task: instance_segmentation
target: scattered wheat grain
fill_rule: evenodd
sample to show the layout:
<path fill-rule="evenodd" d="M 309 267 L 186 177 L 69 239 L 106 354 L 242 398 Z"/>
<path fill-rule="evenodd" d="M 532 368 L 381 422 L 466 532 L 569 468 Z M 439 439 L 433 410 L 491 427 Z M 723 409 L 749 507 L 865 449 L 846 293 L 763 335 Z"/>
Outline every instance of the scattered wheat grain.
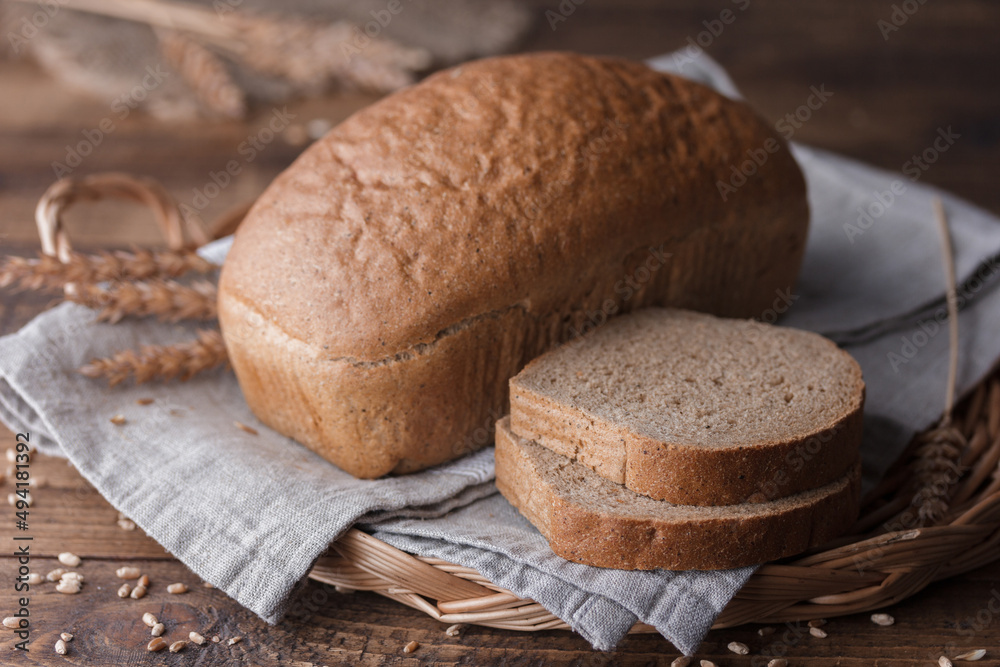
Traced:
<path fill-rule="evenodd" d="M 81 584 L 79 580 L 75 579 L 68 579 L 64 580 L 60 580 L 55 588 L 59 593 L 70 595 L 79 593 L 81 589 Z"/>
<path fill-rule="evenodd" d="M 771 660 L 767 663 L 767 667 L 788 667 L 788 661 L 783 658 L 776 658 Z"/>
<path fill-rule="evenodd" d="M 68 642 L 73 640 L 74 639 L 74 635 L 69 633 L 60 633 L 60 638 L 64 641 Z"/>
<path fill-rule="evenodd" d="M 20 619 L 16 617 L 5 617 L 2 622 L 3 626 L 9 629 L 15 629 L 20 627 Z"/>
<path fill-rule="evenodd" d="M 63 568 L 56 568 L 48 573 L 46 576 L 47 581 L 51 582 L 55 582 L 60 580 L 60 579 L 67 571 Z"/>
<path fill-rule="evenodd" d="M 230 638 L 227 643 L 227 645 L 231 646 L 239 643 L 243 640 L 241 636 L 237 636 L 237 637 Z"/>
<path fill-rule="evenodd" d="M 63 639 L 59 639 L 55 644 L 55 652 L 60 655 L 65 655 L 68 653 L 68 649 L 66 643 Z"/>
<path fill-rule="evenodd" d="M 161 637 L 156 637 L 150 641 L 147 645 L 147 650 L 151 652 L 156 652 L 162 650 L 168 646 L 167 642 Z"/>
<path fill-rule="evenodd" d="M 147 626 L 152 628 L 159 622 L 156 616 L 149 612 L 145 612 L 142 616 L 142 620 Z"/>
<path fill-rule="evenodd" d="M 672 661 L 670 667 L 688 667 L 691 662 L 691 658 L 687 656 L 680 656 Z"/>
<path fill-rule="evenodd" d="M 183 583 L 175 583 L 167 586 L 167 592 L 171 594 L 182 594 L 188 592 L 188 587 Z"/>
<path fill-rule="evenodd" d="M 129 595 L 133 599 L 142 599 L 146 594 L 147 588 L 141 584 L 134 587 Z"/>
<path fill-rule="evenodd" d="M 775 631 L 775 628 L 770 626 L 760 627 L 757 632 L 759 636 L 764 637 L 772 635 Z"/>
<path fill-rule="evenodd" d="M 165 625 L 161 622 L 157 622 L 151 629 L 151 636 L 158 637 L 163 635 L 165 631 Z"/>
<path fill-rule="evenodd" d="M 126 418 L 121 414 L 117 414 L 112 417 L 109 420 L 112 424 L 117 425 L 124 425 L 126 422 Z"/>
<path fill-rule="evenodd" d="M 734 641 L 729 643 L 727 647 L 729 651 L 735 654 L 740 655 L 749 655 L 749 648 L 746 644 L 739 642 Z"/>
<path fill-rule="evenodd" d="M 116 569 L 116 576 L 121 579 L 130 580 L 138 579 L 141 573 L 139 568 L 131 566 L 124 566 Z"/>
<path fill-rule="evenodd" d="M 155 400 L 152 398 L 147 398 L 140 398 L 135 401 L 137 405 L 143 406 L 152 404 Z"/>
<path fill-rule="evenodd" d="M 178 640 L 169 645 L 169 651 L 172 653 L 176 653 L 182 650 L 187 646 L 187 642 L 183 640 Z"/>
<path fill-rule="evenodd" d="M 28 575 L 27 580 L 28 585 L 37 585 L 42 583 L 43 578 L 40 574 L 32 572 Z"/>
<path fill-rule="evenodd" d="M 875 613 L 871 615 L 871 621 L 876 624 L 880 626 L 889 626 L 893 625 L 895 621 L 894 617 L 889 614 L 885 613 Z"/>
<path fill-rule="evenodd" d="M 986 653 L 986 649 L 978 649 L 956 656 L 954 660 L 971 661 L 978 661 L 985 657 Z"/>
<path fill-rule="evenodd" d="M 124 583 L 117 591 L 117 595 L 121 598 L 128 598 L 131 592 L 131 587 L 128 583 Z"/>
<path fill-rule="evenodd" d="M 416 641 L 411 641 L 405 645 L 403 649 L 403 653 L 412 653 L 416 651 L 419 647 L 419 643 Z"/>
<path fill-rule="evenodd" d="M 953 667 L 953 663 L 950 659 L 945 656 L 940 656 L 938 660 L 939 667 Z"/>
<path fill-rule="evenodd" d="M 464 624 L 454 624 L 445 629 L 446 635 L 454 637 L 460 635 L 465 626 Z"/>
<path fill-rule="evenodd" d="M 203 645 L 206 643 L 206 639 L 200 634 L 193 631 L 189 633 L 189 639 L 193 642 L 199 645 Z"/>

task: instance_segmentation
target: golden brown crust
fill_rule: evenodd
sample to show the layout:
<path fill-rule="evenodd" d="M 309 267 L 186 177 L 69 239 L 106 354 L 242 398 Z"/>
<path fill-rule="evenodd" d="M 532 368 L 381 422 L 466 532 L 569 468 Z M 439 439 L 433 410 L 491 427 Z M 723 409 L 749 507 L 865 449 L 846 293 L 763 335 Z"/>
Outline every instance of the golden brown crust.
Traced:
<path fill-rule="evenodd" d="M 734 316 L 757 316 L 772 304 L 776 290 L 792 287 L 801 262 L 808 216 L 803 178 L 780 138 L 745 106 L 691 82 L 653 72 L 642 64 L 565 54 L 536 54 L 489 59 L 444 71 L 353 116 L 309 149 L 267 189 L 240 227 L 220 280 L 220 321 L 239 381 L 254 412 L 265 422 L 306 444 L 353 474 L 366 477 L 415 470 L 446 461 L 489 440 L 474 435 L 505 409 L 506 381 L 531 358 L 601 316 L 658 303 Z M 772 140 L 782 147 L 724 203 L 716 187 L 747 154 Z M 643 272 L 651 247 L 667 255 L 656 272 Z"/>
<path fill-rule="evenodd" d="M 794 497 L 766 505 L 697 508 L 700 512 L 687 512 L 689 508 L 663 503 L 663 512 L 657 515 L 640 509 L 630 516 L 629 497 L 645 504 L 656 502 L 621 487 L 622 504 L 604 511 L 578 503 L 526 454 L 526 448 L 539 445 L 523 441 L 510 431 L 506 419 L 496 426 L 496 484 L 501 493 L 545 536 L 554 552 L 563 558 L 588 565 L 621 569 L 713 570 L 746 566 L 793 555 L 824 543 L 842 534 L 853 524 L 858 512 L 860 488 L 860 465 L 856 463 L 846 477 L 825 487 L 823 493 L 812 492 L 809 502 L 795 502 Z M 582 466 L 563 459 L 577 477 L 590 476 L 601 484 L 617 486 Z"/>

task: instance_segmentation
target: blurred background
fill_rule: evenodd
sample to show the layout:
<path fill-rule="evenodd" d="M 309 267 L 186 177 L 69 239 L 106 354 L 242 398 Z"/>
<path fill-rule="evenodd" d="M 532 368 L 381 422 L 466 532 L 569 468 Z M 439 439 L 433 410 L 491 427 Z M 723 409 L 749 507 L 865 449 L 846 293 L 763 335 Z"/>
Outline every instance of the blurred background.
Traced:
<path fill-rule="evenodd" d="M 37 243 L 32 218 L 37 197 L 58 177 L 116 170 L 151 176 L 163 183 L 188 213 L 209 222 L 235 205 L 251 200 L 312 141 L 350 113 L 436 69 L 481 56 L 516 51 L 565 50 L 643 59 L 682 49 L 705 52 L 724 66 L 750 103 L 771 123 L 791 122 L 795 140 L 827 148 L 897 172 L 931 143 L 947 127 L 961 137 L 918 176 L 1000 214 L 1000 192 L 994 175 L 1000 170 L 999 3 L 982 0 L 845 0 L 835 3 L 805 3 L 792 0 L 491 0 L 288 0 L 280 3 L 263 0 L 46 0 L 39 3 L 1 0 L 0 27 L 4 35 L 0 79 L 0 242 L 14 252 L 31 252 Z M 80 247 L 160 244 L 160 233 L 134 205 L 104 203 L 74 208 L 69 217 L 72 236 Z M 802 122 L 801 108 L 818 89 L 829 97 Z"/>

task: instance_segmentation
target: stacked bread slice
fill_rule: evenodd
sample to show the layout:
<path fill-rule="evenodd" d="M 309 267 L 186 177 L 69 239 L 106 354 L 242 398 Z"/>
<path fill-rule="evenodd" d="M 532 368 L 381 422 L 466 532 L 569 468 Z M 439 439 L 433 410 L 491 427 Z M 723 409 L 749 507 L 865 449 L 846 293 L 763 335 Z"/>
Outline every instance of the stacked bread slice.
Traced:
<path fill-rule="evenodd" d="M 625 569 L 722 569 L 757 563 L 798 553 L 842 534 L 855 520 L 859 501 L 861 420 L 865 389 L 858 364 L 829 340 L 809 332 L 679 310 L 651 308 L 623 316 L 585 336 L 540 356 L 511 380 L 511 415 L 498 423 L 496 439 L 497 487 L 545 536 L 556 553 L 575 562 Z"/>

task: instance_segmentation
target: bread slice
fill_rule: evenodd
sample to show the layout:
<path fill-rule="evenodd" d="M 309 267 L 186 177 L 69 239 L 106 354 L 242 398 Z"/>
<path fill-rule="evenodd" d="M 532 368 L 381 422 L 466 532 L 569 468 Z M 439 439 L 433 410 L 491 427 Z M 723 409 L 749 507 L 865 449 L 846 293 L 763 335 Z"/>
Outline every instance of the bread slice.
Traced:
<path fill-rule="evenodd" d="M 738 567 L 789 556 L 824 543 L 848 530 L 858 513 L 860 486 L 860 465 L 856 460 L 846 475 L 823 486 L 775 501 L 715 507 L 676 505 L 637 494 L 548 449 L 516 436 L 510 429 L 508 417 L 498 423 L 496 433 L 496 484 L 502 494 L 546 537 L 553 551 L 565 559 L 589 565 L 621 569 L 711 570 Z"/>
<path fill-rule="evenodd" d="M 651 308 L 620 317 L 578 340 L 551 351 L 530 362 L 511 382 L 511 430 L 520 436 L 543 445 L 640 494 L 682 505 L 733 505 L 745 502 L 766 502 L 834 482 L 845 475 L 860 455 L 864 385 L 859 365 L 831 341 L 810 332 L 680 310 Z"/>

